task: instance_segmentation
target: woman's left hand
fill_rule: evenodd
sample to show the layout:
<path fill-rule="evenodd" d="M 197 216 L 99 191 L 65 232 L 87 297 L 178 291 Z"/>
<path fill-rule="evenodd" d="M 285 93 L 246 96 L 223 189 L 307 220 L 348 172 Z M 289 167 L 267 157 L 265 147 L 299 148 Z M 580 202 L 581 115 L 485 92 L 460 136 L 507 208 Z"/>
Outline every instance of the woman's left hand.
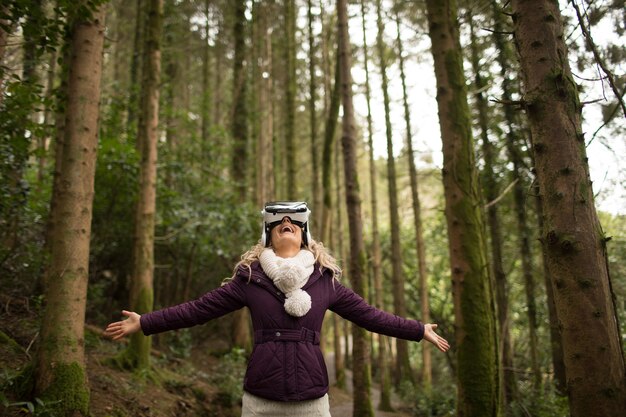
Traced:
<path fill-rule="evenodd" d="M 450 348 L 450 346 L 447 340 L 435 333 L 435 329 L 437 329 L 438 325 L 429 323 L 424 325 L 425 329 L 424 330 L 424 334 L 423 338 L 428 341 L 434 344 L 440 351 L 445 352 Z"/>

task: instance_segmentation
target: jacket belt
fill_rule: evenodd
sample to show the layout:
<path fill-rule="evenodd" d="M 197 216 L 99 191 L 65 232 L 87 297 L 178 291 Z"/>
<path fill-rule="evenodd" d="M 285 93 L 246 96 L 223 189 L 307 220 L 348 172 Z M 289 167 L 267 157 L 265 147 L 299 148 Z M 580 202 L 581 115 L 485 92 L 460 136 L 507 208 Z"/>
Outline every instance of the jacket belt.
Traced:
<path fill-rule="evenodd" d="M 272 341 L 294 341 L 298 342 L 302 341 L 311 343 L 318 346 L 320 342 L 320 332 L 303 327 L 299 330 L 289 329 L 270 329 L 258 330 L 254 332 L 255 344 L 259 344 Z"/>

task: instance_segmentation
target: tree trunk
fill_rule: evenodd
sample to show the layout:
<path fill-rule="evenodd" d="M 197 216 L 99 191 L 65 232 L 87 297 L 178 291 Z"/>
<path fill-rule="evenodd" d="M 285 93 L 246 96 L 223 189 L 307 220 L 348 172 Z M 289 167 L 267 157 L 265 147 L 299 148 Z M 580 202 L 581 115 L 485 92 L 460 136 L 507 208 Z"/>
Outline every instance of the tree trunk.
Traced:
<path fill-rule="evenodd" d="M 138 96 L 140 88 L 138 79 L 141 72 L 141 66 L 142 46 L 144 43 L 142 39 L 142 34 L 144 33 L 145 19 L 144 7 L 141 0 L 136 0 L 135 32 L 134 36 L 132 57 L 130 67 L 130 78 L 129 99 L 127 113 L 127 119 L 126 128 L 127 132 L 131 132 L 135 130 L 135 123 L 137 118 Z M 140 145 L 137 143 L 138 150 Z"/>
<path fill-rule="evenodd" d="M 66 111 L 65 134 L 62 169 L 60 173 L 60 186 L 56 189 L 59 217 L 51 243 L 51 263 L 49 269 L 50 284 L 46 288 L 46 313 L 42 316 L 40 344 L 36 359 L 35 395 L 52 408 L 51 412 L 57 415 L 89 416 L 89 392 L 85 368 L 84 345 L 84 330 L 87 289 L 94 180 L 97 148 L 100 87 L 104 38 L 104 9 L 102 5 L 89 16 L 82 15 L 72 22 L 70 29 L 70 52 L 68 91 L 65 107 Z"/>
<path fill-rule="evenodd" d="M 410 120 L 410 108 L 409 108 L 404 67 L 404 60 L 400 26 L 400 19 L 396 9 L 397 40 L 401 79 L 403 92 L 403 101 L 405 121 L 407 136 L 407 143 L 409 170 L 413 208 L 415 236 L 418 265 L 418 270 L 421 320 L 425 323 L 430 322 L 429 294 L 428 293 L 428 279 L 425 256 L 425 248 L 421 215 L 421 207 L 419 195 L 419 187 L 412 138 L 412 132 Z M 431 388 L 432 380 L 431 344 L 425 342 L 422 346 L 422 367 L 421 378 L 422 382 L 427 389 Z"/>
<path fill-rule="evenodd" d="M 371 195 L 372 229 L 372 260 L 373 282 L 375 302 L 375 306 L 380 309 L 384 309 L 383 290 L 383 281 L 382 277 L 380 237 L 378 227 L 378 206 L 376 184 L 376 171 L 373 148 L 373 127 L 371 109 L 371 91 L 369 73 L 369 56 L 367 38 L 365 1 L 361 0 L 361 12 L 363 35 L 363 54 L 365 74 L 366 77 L 365 86 L 367 109 L 368 145 L 369 149 L 369 171 Z M 380 374 L 380 400 L 378 409 L 385 411 L 392 411 L 391 398 L 391 379 L 386 346 L 386 337 L 382 335 L 378 335 L 378 351 L 377 364 Z"/>
<path fill-rule="evenodd" d="M 382 81 L 382 89 L 384 102 L 387 145 L 387 166 L 391 236 L 392 264 L 393 273 L 392 280 L 392 286 L 394 305 L 394 313 L 399 316 L 406 317 L 406 309 L 404 285 L 405 281 L 402 263 L 402 257 L 400 241 L 400 225 L 398 209 L 395 161 L 393 153 L 392 130 L 390 115 L 390 103 L 388 91 L 388 84 L 386 54 L 383 38 L 384 26 L 382 18 L 382 11 L 381 0 L 376 0 L 378 29 L 377 36 L 377 48 Z M 411 370 L 408 351 L 408 342 L 399 338 L 396 342 L 397 352 L 395 374 L 396 383 L 407 380 L 414 384 L 414 378 Z"/>
<path fill-rule="evenodd" d="M 340 158 L 341 151 L 340 147 L 341 145 L 340 141 L 335 141 L 334 151 L 335 183 L 336 201 L 334 209 L 336 213 L 335 219 L 336 221 L 335 228 L 340 232 L 332 234 L 332 238 L 336 239 L 335 246 L 340 259 L 347 260 L 348 256 L 344 243 L 344 233 L 341 198 L 343 191 L 342 187 L 341 174 L 342 169 Z M 345 368 L 350 368 L 352 361 L 349 346 L 349 340 L 351 336 L 350 327 L 350 323 L 346 320 L 338 319 L 338 325 L 343 325 L 343 330 L 344 344 L 344 351 L 339 351 L 335 353 L 343 358 L 336 361 L 335 365 L 340 367 L 343 379 L 342 383 L 344 389 L 346 384 L 345 377 Z M 337 55 L 336 59 L 338 63 L 341 58 Z M 335 84 L 340 87 L 340 81 Z M 337 66 L 336 71 L 339 72 L 339 67 Z M 345 273 L 345 264 L 343 269 Z"/>
<path fill-rule="evenodd" d="M 246 47 L 245 43 L 246 31 L 246 4 L 245 0 L 238 0 L 235 5 L 235 21 L 233 29 L 233 34 L 235 46 L 234 49 L 233 72 L 233 102 L 232 125 L 232 134 L 234 142 L 232 155 L 231 178 L 233 179 L 241 201 L 245 200 L 247 192 L 246 180 L 247 164 L 248 127 L 247 94 L 247 77 L 245 67 Z"/>
<path fill-rule="evenodd" d="M 455 0 L 427 0 L 427 12 L 437 84 L 437 101 L 443 147 L 444 166 L 442 171 L 446 204 L 445 211 L 447 222 L 455 317 L 455 335 L 458 359 L 457 378 L 457 412 L 460 417 L 482 416 L 497 416 L 499 412 L 498 362 L 493 297 L 487 262 L 482 210 L 473 146 L 470 115 L 463 71 L 463 61 L 459 37 Z"/>
<path fill-rule="evenodd" d="M 317 124 L 317 113 L 316 109 L 317 95 L 317 78 L 315 74 L 316 68 L 315 51 L 316 53 L 315 43 L 315 39 L 313 31 L 314 18 L 312 12 L 312 0 L 307 0 L 308 12 L 309 60 L 309 106 L 310 124 L 311 146 L 311 161 L 312 193 L 313 209 L 316 213 L 321 210 L 321 194 L 319 176 L 319 170 L 317 137 L 318 133 Z M 314 227 L 317 235 L 319 236 L 322 224 L 316 223 Z"/>
<path fill-rule="evenodd" d="M 332 221 L 332 213 L 338 209 L 332 207 L 331 182 L 331 176 L 333 148 L 341 98 L 341 84 L 340 57 L 338 52 L 336 59 L 334 83 L 329 109 L 325 125 L 324 140 L 322 160 L 322 179 L 323 201 L 323 211 L 321 233 L 321 241 L 329 240 Z M 336 206 L 340 206 L 340 200 L 337 200 Z"/>
<path fill-rule="evenodd" d="M 206 161 L 210 161 L 213 156 L 209 135 L 209 131 L 211 124 L 211 102 L 212 97 L 210 83 L 212 72 L 211 70 L 210 53 L 211 48 L 209 42 L 210 37 L 211 15 L 211 0 L 205 0 L 204 7 L 205 19 L 203 51 L 202 68 L 202 100 L 201 123 L 201 138 L 202 160 Z"/>
<path fill-rule="evenodd" d="M 47 75 L 46 96 L 49 100 L 53 100 L 54 96 L 54 88 L 56 72 L 56 64 L 58 55 L 56 50 L 49 52 L 48 68 Z M 38 168 L 38 181 L 41 185 L 44 181 L 47 162 L 47 153 L 49 145 L 51 141 L 51 137 L 47 135 L 43 135 L 40 139 L 39 150 L 40 154 Z M 45 107 L 43 124 L 47 127 L 52 124 L 53 114 L 52 108 L 49 105 Z"/>
<path fill-rule="evenodd" d="M 562 340 L 559 328 L 560 324 L 557 315 L 551 276 L 547 266 L 547 255 L 543 244 L 542 247 L 542 266 L 546 290 L 550 328 L 550 344 L 553 367 L 554 379 L 555 386 L 559 394 L 566 395 L 567 384 L 566 373 L 563 354 Z M 535 201 L 539 230 L 544 230 L 543 219 L 544 218 L 540 194 L 535 180 L 534 191 Z"/>
<path fill-rule="evenodd" d="M 543 0 L 530 3 L 516 0 L 511 3 L 515 17 L 514 26 L 515 40 L 520 59 L 525 90 L 523 98 L 532 134 L 532 148 L 544 215 L 544 225 L 541 238 L 546 254 L 546 261 L 551 277 L 558 317 L 561 329 L 571 416 L 620 416 L 626 408 L 626 373 L 621 339 L 607 263 L 606 242 L 595 210 L 580 113 L 582 107 L 567 59 L 568 53 L 563 37 L 563 28 L 558 4 Z"/>
<path fill-rule="evenodd" d="M 296 47 L 295 43 L 296 19 L 295 0 L 284 0 L 285 36 L 285 65 L 286 69 L 285 74 L 286 87 L 285 94 L 285 152 L 283 156 L 286 163 L 286 195 L 288 199 L 293 200 L 297 199 L 295 147 L 295 116 L 296 106 L 295 101 L 297 85 L 296 80 Z"/>
<path fill-rule="evenodd" d="M 261 204 L 272 199 L 275 194 L 274 190 L 273 155 L 273 148 L 272 144 L 273 130 L 272 69 L 272 32 L 269 27 L 268 17 L 270 14 L 268 4 L 260 3 L 258 13 L 259 19 L 258 23 L 259 29 L 259 42 L 261 49 L 261 63 L 260 68 L 261 78 L 259 81 L 259 122 L 260 124 L 258 142 L 258 151 L 256 155 L 257 163 L 257 202 Z"/>
<path fill-rule="evenodd" d="M 131 308 L 139 314 L 147 313 L 153 309 L 154 292 L 153 287 L 154 261 L 154 235 L 156 204 L 157 152 L 159 117 L 159 90 L 161 71 L 161 47 L 163 0 L 150 0 L 147 4 L 147 17 L 144 34 L 142 83 L 141 90 L 141 110 L 139 115 L 137 141 L 141 152 L 139 192 L 135 216 L 135 235 L 133 255 L 133 272 L 131 286 Z M 149 369 L 150 363 L 151 338 L 140 333 L 132 334 L 126 353 L 125 366 L 132 368 Z"/>
<path fill-rule="evenodd" d="M 494 170 L 494 153 L 497 153 L 489 139 L 489 111 L 487 101 L 483 93 L 488 85 L 481 74 L 480 60 L 481 56 L 473 22 L 470 18 L 470 45 L 472 70 L 474 74 L 475 106 L 477 110 L 484 164 L 482 175 L 482 186 L 488 205 L 486 210 L 488 230 L 490 237 L 491 265 L 494 281 L 498 319 L 498 334 L 500 343 L 498 353 L 503 370 L 502 374 L 503 382 L 501 387 L 503 400 L 502 409 L 507 409 L 507 405 L 517 398 L 517 386 L 513 358 L 513 349 L 511 335 L 511 322 L 509 316 L 509 292 L 506 273 L 503 266 L 502 245 L 502 235 L 500 219 L 495 201 L 499 195 L 499 187 Z"/>
<path fill-rule="evenodd" d="M 342 104 L 343 108 L 342 141 L 344 167 L 346 203 L 348 214 L 350 258 L 349 272 L 353 290 L 367 300 L 367 289 L 364 280 L 365 253 L 363 240 L 360 191 L 357 170 L 357 149 L 354 122 L 354 111 L 352 99 L 351 54 L 348 26 L 347 5 L 345 0 L 337 0 L 339 50 L 340 60 Z M 358 417 L 374 416 L 370 396 L 370 390 L 371 384 L 369 348 L 366 331 L 358 326 L 352 325 L 353 343 L 353 379 L 354 395 L 353 416 Z"/>

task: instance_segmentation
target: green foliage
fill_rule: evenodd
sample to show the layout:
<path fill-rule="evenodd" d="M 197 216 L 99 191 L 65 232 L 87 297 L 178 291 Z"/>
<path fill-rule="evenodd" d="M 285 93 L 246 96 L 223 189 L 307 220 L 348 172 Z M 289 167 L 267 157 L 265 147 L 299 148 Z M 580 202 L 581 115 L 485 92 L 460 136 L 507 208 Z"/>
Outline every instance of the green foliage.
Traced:
<path fill-rule="evenodd" d="M 455 406 L 456 396 L 455 387 L 449 384 L 441 384 L 434 390 L 430 390 L 426 389 L 421 386 L 414 386 L 409 383 L 403 383 L 400 387 L 399 393 L 404 402 L 410 405 L 413 415 L 421 417 L 451 417 L 456 415 L 456 410 Z"/>
<path fill-rule="evenodd" d="M 559 395 L 553 387 L 549 387 L 546 391 L 539 394 L 523 395 L 516 401 L 512 402 L 506 414 L 512 417 L 522 417 L 530 415 L 534 417 L 566 417 L 570 415 L 569 410 L 568 397 Z"/>
<path fill-rule="evenodd" d="M 218 400 L 222 405 L 231 407 L 237 404 L 243 395 L 243 389 L 242 382 L 246 367 L 245 349 L 235 348 L 224 355 L 220 360 L 220 362 L 214 373 L 210 377 L 210 381 L 217 386 L 219 390 L 218 395 Z"/>
<path fill-rule="evenodd" d="M 166 340 L 165 344 L 174 357 L 181 358 L 188 358 L 191 356 L 192 344 L 192 334 L 190 329 L 179 329 L 179 330 L 167 333 L 163 336 Z"/>

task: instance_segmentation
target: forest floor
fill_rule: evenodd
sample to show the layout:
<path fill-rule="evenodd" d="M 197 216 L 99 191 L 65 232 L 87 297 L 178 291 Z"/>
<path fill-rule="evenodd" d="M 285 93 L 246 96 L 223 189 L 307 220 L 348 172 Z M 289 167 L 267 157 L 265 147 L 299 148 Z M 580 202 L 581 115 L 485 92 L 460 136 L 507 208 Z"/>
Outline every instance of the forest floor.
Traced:
<path fill-rule="evenodd" d="M 153 378 L 142 378 L 130 372 L 108 365 L 107 361 L 120 351 L 121 345 L 103 338 L 98 327 L 87 325 L 85 340 L 88 376 L 91 391 L 90 412 L 92 417 L 177 417 L 192 416 L 215 417 L 238 417 L 241 411 L 237 399 L 232 400 L 224 395 L 224 391 L 213 382 L 212 376 L 218 369 L 221 360 L 201 348 L 195 349 L 187 359 L 179 359 L 154 351 L 153 362 L 157 370 Z M 32 415 L 26 409 L 25 398 L 16 397 L 11 388 L 17 384 L 20 379 L 15 377 L 29 364 L 35 351 L 38 328 L 36 315 L 27 300 L 9 300 L 0 294 L 0 331 L 16 343 L 6 339 L 0 341 L 0 415 L 10 417 Z M 351 375 L 347 373 L 348 387 L 345 391 L 332 386 L 329 394 L 332 417 L 352 417 Z M 377 411 L 376 417 L 410 417 L 409 413 L 401 412 L 390 413 Z M 373 387 L 372 399 L 376 408 L 379 391 Z M 333 374 L 332 361 L 328 361 L 331 378 Z M 45 404 L 39 408 L 39 414 L 45 414 Z"/>

